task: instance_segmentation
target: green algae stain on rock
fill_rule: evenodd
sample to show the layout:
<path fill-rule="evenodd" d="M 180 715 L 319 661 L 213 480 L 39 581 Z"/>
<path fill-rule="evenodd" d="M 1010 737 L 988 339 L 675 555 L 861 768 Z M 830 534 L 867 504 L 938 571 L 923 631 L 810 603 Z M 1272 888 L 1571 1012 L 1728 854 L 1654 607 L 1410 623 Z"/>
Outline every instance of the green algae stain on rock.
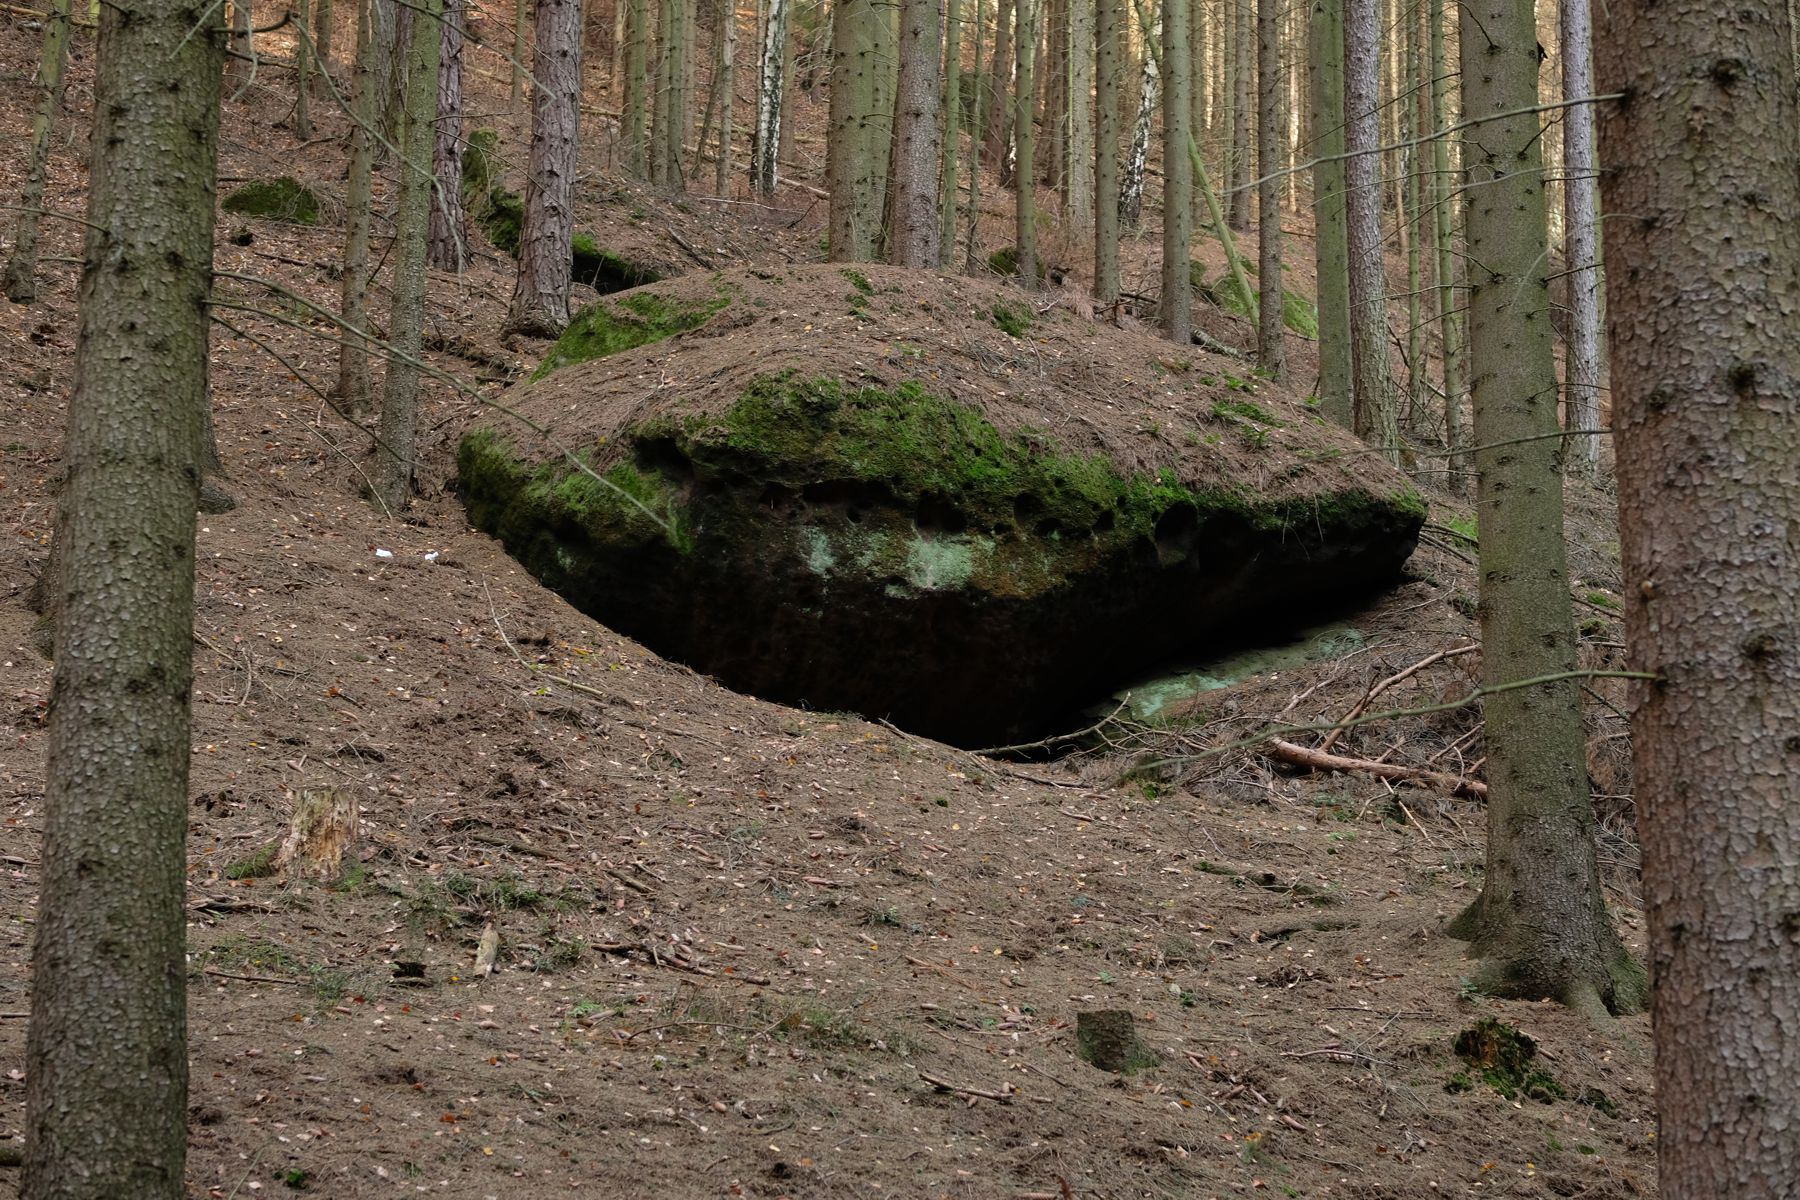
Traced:
<path fill-rule="evenodd" d="M 531 378 L 539 379 L 562 367 L 608 356 L 656 342 L 700 326 L 729 303 L 729 297 L 722 294 L 706 302 L 684 303 L 669 300 L 653 292 L 642 291 L 610 301 L 601 301 L 578 313 Z"/>
<path fill-rule="evenodd" d="M 320 220 L 321 208 L 317 194 L 289 175 L 270 180 L 248 183 L 229 194 L 222 203 L 223 209 L 240 215 L 305 225 L 314 225 Z"/>

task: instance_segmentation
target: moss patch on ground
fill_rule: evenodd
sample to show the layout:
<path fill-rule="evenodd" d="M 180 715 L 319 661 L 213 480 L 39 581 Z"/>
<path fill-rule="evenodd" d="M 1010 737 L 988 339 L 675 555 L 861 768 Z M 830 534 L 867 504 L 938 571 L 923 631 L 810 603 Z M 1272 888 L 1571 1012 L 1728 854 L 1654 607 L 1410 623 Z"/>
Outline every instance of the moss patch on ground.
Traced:
<path fill-rule="evenodd" d="M 1521 1095 L 1547 1103 L 1564 1097 L 1564 1088 L 1545 1070 L 1535 1064 L 1536 1042 L 1521 1031 L 1492 1018 L 1485 1018 L 1458 1034 L 1454 1044 L 1454 1051 L 1468 1066 L 1453 1077 L 1445 1087 L 1452 1092 L 1470 1091 L 1480 1082 L 1491 1087 L 1508 1101 Z"/>
<path fill-rule="evenodd" d="M 224 210 L 245 216 L 313 226 L 320 219 L 321 207 L 316 193 L 290 176 L 282 176 L 271 180 L 251 182 L 230 193 L 221 204 Z"/>
<path fill-rule="evenodd" d="M 532 377 L 537 380 L 567 365 L 610 356 L 632 348 L 657 342 L 700 326 L 729 303 L 729 297 L 721 293 L 708 301 L 688 303 L 672 301 L 653 292 L 640 292 L 611 301 L 602 301 L 578 313 Z"/>
<path fill-rule="evenodd" d="M 1035 314 L 1030 305 L 1010 303 L 1001 301 L 995 303 L 990 310 L 995 325 L 1014 338 L 1022 337 L 1028 331 Z"/>
<path fill-rule="evenodd" d="M 1244 317 L 1256 319 L 1261 292 L 1255 288 L 1247 298 L 1233 276 L 1228 272 L 1209 285 L 1203 282 L 1203 270 L 1196 263 L 1189 273 L 1196 289 L 1211 303 Z M 1283 321 L 1288 330 L 1315 341 L 1318 337 L 1318 319 L 1316 303 L 1295 292 L 1283 290 Z"/>

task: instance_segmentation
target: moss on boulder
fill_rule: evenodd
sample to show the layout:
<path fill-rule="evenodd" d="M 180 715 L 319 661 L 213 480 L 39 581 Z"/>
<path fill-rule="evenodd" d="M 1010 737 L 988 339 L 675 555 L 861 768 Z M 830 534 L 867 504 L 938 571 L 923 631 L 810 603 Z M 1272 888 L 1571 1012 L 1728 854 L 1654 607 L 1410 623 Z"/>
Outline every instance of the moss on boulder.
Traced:
<path fill-rule="evenodd" d="M 1308 498 L 1266 499 L 1245 488 L 1187 486 L 1171 471 L 1127 472 L 1104 454 L 1075 452 L 1041 428 L 1003 434 L 978 411 L 917 384 L 861 386 L 789 372 L 756 378 L 722 411 L 663 413 L 610 433 L 596 449 L 599 480 L 566 461 L 534 459 L 491 431 L 475 430 L 460 444 L 459 474 L 469 516 L 542 580 L 602 621 L 737 688 L 775 699 L 884 715 L 931 735 L 977 745 L 1039 729 L 1139 669 L 1244 620 L 1298 619 L 1392 580 L 1414 544 L 1425 507 L 1413 492 L 1378 495 L 1358 487 Z M 581 335 L 589 349 L 608 354 L 668 321 L 643 311 L 649 293 L 635 295 L 636 308 L 607 308 Z"/>
<path fill-rule="evenodd" d="M 691 303 L 670 300 L 652 291 L 637 291 L 630 295 L 597 303 L 577 313 L 532 377 L 541 378 L 564 366 L 609 356 L 641 346 L 648 345 L 703 325 L 710 317 L 729 303 L 729 297 L 721 293 L 710 301 Z"/>
<path fill-rule="evenodd" d="M 321 217 L 321 207 L 317 194 L 290 176 L 281 176 L 274 179 L 248 183 L 230 193 L 221 204 L 226 211 L 249 217 L 306 225 L 315 225 Z"/>

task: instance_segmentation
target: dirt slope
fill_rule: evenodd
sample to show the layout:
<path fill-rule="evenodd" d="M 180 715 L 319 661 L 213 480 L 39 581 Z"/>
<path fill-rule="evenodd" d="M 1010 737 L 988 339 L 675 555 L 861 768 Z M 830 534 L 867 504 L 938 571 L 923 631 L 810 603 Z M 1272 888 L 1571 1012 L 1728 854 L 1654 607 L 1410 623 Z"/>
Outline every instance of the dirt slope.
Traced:
<path fill-rule="evenodd" d="M 1460 948 L 1436 932 L 1479 883 L 1481 814 L 1473 804 L 1356 777 L 1290 778 L 1241 753 L 1114 784 L 1131 762 L 1095 755 L 1075 764 L 999 764 L 848 717 L 784 709 L 730 693 L 607 632 L 539 588 L 464 520 L 444 488 L 450 437 L 474 411 L 470 398 L 439 387 L 426 410 L 427 492 L 402 523 L 356 497 L 358 441 L 300 379 L 328 380 L 332 349 L 291 302 L 235 279 L 220 294 L 272 315 L 229 312 L 215 342 L 217 421 L 240 507 L 201 522 L 191 857 L 192 1195 L 696 1197 L 1639 1196 L 1654 1194 L 1647 1026 L 1640 1018 L 1597 1030 L 1553 1007 L 1459 997 Z M 73 348 L 73 268 L 50 262 L 44 301 L 0 312 L 9 365 L 0 375 L 0 688 L 11 725 L 0 760 L 0 1139 L 19 1136 L 49 666 L 35 650 L 25 592 L 43 555 Z M 1368 648 L 1355 660 L 1223 692 L 1193 739 L 1223 742 L 1253 717 L 1338 712 L 1375 681 L 1468 635 L 1469 568 L 1450 552 L 1426 550 L 1415 581 L 1363 622 Z M 336 890 L 233 877 L 278 839 L 299 789 L 347 788 L 361 805 L 359 868 Z M 1449 1091 L 1455 1033 L 1488 1014 L 1525 1028 L 1567 1093 L 1600 1088 L 1616 1108 Z M 254 175 L 278 157 L 329 188 L 340 160 L 330 144 L 293 151 L 278 94 L 257 86 L 227 120 L 226 171 Z M 271 276 L 324 304 L 336 232 L 254 226 L 249 246 L 221 244 L 221 269 Z M 1072 1023 L 1092 1009 L 1130 1009 L 1160 1066 L 1122 1079 L 1076 1059 Z M 491 257 L 461 280 L 434 279 L 437 328 L 446 335 L 496 329 L 510 280 Z M 780 237 L 634 193 L 593 213 L 596 226 L 640 210 L 702 248 L 780 244 Z M 1467 729 L 1421 722 L 1353 741 L 1358 753 L 1437 754 Z M 56 163 L 52 204 L 80 210 L 80 126 Z M 36 53 L 32 30 L 0 27 L 0 73 L 19 81 Z M 0 128 L 18 138 L 27 115 L 19 85 L 0 90 Z M 1400 703 L 1467 686 L 1452 670 L 1432 671 Z M 473 976 L 476 945 L 490 923 L 499 936 L 498 970 Z M 45 253 L 76 255 L 75 226 L 51 224 Z M 1628 871 L 1619 872 L 1619 917 L 1637 938 Z M 90 75 L 78 62 L 70 109 L 85 109 Z M 502 364 L 542 351 L 480 344 Z M 496 369 L 442 357 L 466 379 Z M 12 160 L 0 164 L 0 193 L 18 186 Z"/>

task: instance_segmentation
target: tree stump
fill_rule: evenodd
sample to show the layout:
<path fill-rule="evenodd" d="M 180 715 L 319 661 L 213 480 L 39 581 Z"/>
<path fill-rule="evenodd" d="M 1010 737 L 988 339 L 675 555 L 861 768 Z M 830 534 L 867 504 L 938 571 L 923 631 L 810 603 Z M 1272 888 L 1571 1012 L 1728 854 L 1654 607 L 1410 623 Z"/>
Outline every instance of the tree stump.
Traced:
<path fill-rule="evenodd" d="M 303 879 L 329 885 L 337 883 L 342 876 L 344 859 L 355 842 L 358 808 L 353 794 L 347 790 L 331 788 L 310 788 L 299 791 L 287 836 L 276 853 L 274 865 L 291 879 Z"/>
<path fill-rule="evenodd" d="M 1077 1013 L 1076 1033 L 1077 1051 L 1081 1058 L 1100 1069 L 1111 1072 L 1129 1073 L 1156 1065 L 1157 1058 L 1136 1035 L 1134 1015 L 1128 1010 L 1097 1010 Z"/>

